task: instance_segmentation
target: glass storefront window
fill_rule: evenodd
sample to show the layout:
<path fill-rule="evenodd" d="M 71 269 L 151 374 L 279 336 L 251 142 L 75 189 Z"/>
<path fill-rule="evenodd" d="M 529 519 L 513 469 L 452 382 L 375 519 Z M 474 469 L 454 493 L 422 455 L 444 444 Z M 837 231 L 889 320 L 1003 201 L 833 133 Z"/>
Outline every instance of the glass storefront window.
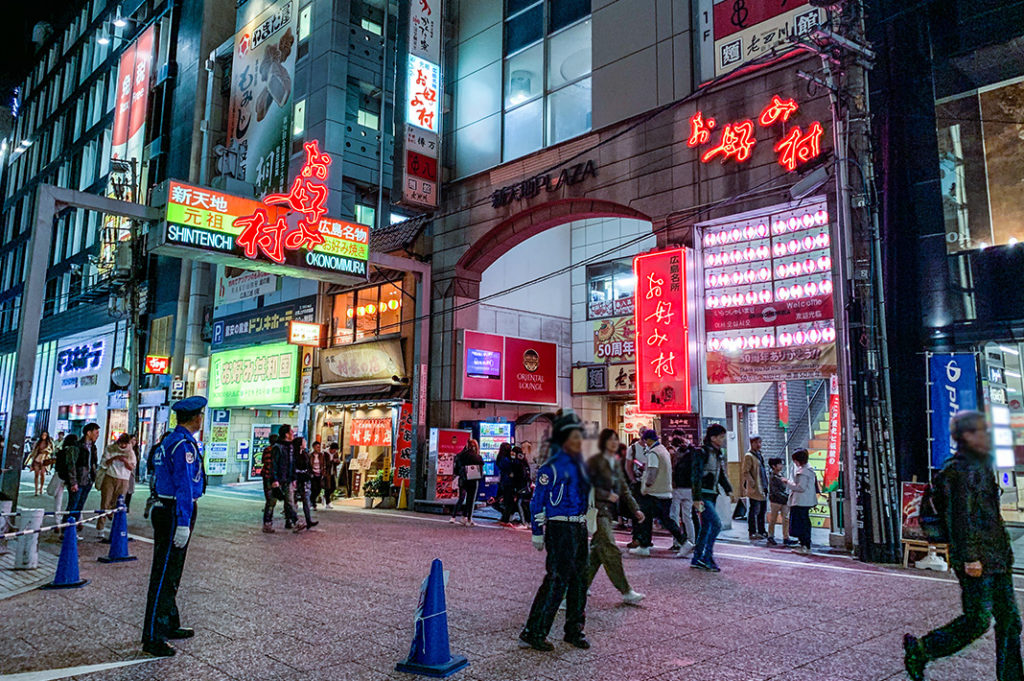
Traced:
<path fill-rule="evenodd" d="M 401 311 L 404 304 L 401 282 L 397 283 L 371 286 L 358 291 L 334 295 L 331 346 L 337 346 L 377 337 L 398 334 L 401 330 Z"/>
<path fill-rule="evenodd" d="M 633 298 L 636 286 L 636 282 L 632 267 L 632 258 L 625 258 L 619 260 L 587 266 L 588 319 L 633 314 Z"/>

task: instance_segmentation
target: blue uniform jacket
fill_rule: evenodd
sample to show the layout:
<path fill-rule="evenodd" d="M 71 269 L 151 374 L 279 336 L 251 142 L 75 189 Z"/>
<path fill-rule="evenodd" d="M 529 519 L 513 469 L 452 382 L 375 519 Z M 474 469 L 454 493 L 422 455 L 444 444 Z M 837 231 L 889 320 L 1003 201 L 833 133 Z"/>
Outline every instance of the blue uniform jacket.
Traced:
<path fill-rule="evenodd" d="M 552 444 L 552 453 L 538 471 L 535 490 L 531 501 L 532 531 L 534 535 L 542 535 L 544 526 L 548 518 L 559 517 L 584 517 L 587 511 L 591 484 L 582 460 L 578 462 L 565 452 Z"/>
<path fill-rule="evenodd" d="M 179 425 L 175 429 L 154 452 L 153 463 L 155 470 L 155 490 L 157 495 L 176 498 L 177 526 L 190 526 L 193 507 L 193 502 L 203 495 L 204 475 L 202 458 L 197 441 L 191 432 Z"/>

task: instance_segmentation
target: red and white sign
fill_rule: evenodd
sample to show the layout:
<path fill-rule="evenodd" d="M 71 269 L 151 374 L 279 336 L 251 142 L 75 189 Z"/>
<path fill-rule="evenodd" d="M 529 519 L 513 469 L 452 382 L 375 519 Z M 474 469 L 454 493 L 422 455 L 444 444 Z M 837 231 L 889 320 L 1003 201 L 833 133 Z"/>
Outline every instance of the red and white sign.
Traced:
<path fill-rule="evenodd" d="M 411 468 L 411 457 L 413 444 L 412 403 L 405 400 L 400 407 L 397 432 L 397 439 L 394 451 L 395 484 L 399 486 L 408 486 L 410 482 Z"/>
<path fill-rule="evenodd" d="M 833 491 L 838 485 L 839 475 L 839 460 L 842 426 L 841 422 L 840 397 L 837 376 L 833 375 L 830 380 L 829 417 L 828 446 L 824 477 L 823 492 Z"/>
<path fill-rule="evenodd" d="M 147 355 L 145 359 L 145 374 L 157 374 L 161 375 L 170 373 L 170 357 L 164 356 L 159 356 Z"/>
<path fill-rule="evenodd" d="M 467 430 L 439 428 L 433 428 L 430 432 L 430 451 L 432 456 L 436 457 L 436 463 L 435 500 L 453 499 L 458 497 L 457 479 L 454 475 L 454 460 L 457 454 L 463 450 L 472 436 L 472 432 Z"/>
<path fill-rule="evenodd" d="M 784 429 L 788 428 L 789 420 L 789 413 L 788 390 L 787 384 L 784 380 L 777 383 L 777 409 L 779 426 Z"/>
<path fill-rule="evenodd" d="M 635 299 L 635 313 L 637 372 L 637 403 L 640 413 L 674 413 L 691 411 L 691 391 L 688 343 L 688 323 L 685 249 L 678 248 L 637 256 L 633 262 L 637 285 Z"/>
<path fill-rule="evenodd" d="M 460 333 L 459 339 L 461 343 L 459 393 L 460 399 L 535 404 L 558 404 L 558 346 L 554 343 L 482 333 L 475 331 L 465 330 Z M 500 371 L 497 376 L 493 370 L 499 361 Z"/>
<path fill-rule="evenodd" d="M 350 446 L 379 446 L 390 447 L 392 443 L 392 426 L 390 418 L 356 418 L 352 420 L 349 442 Z"/>
<path fill-rule="evenodd" d="M 317 347 L 323 347 L 325 339 L 324 325 L 310 322 L 290 320 L 288 330 L 288 343 L 295 345 Z"/>
<path fill-rule="evenodd" d="M 402 202 L 431 208 L 438 206 L 438 162 L 440 150 L 441 104 L 443 93 L 441 62 L 442 23 L 441 18 L 441 0 L 416 0 L 409 4 L 408 46 L 406 73 L 404 154 L 404 163 L 402 169 Z"/>

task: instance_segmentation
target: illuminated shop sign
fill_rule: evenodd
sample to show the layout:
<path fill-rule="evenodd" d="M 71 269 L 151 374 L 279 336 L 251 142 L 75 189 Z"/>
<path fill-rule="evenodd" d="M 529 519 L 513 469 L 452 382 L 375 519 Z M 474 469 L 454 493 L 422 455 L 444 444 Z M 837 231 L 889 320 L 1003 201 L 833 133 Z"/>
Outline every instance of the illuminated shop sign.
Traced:
<path fill-rule="evenodd" d="M 468 330 L 460 330 L 460 344 L 463 349 L 459 357 L 460 368 L 458 386 L 459 399 L 534 404 L 558 404 L 558 349 L 555 343 L 495 335 Z"/>
<path fill-rule="evenodd" d="M 161 375 L 170 373 L 170 357 L 164 356 L 147 355 L 145 359 L 145 374 L 156 374 Z"/>
<path fill-rule="evenodd" d="M 825 202 L 819 199 L 798 208 L 788 208 L 703 225 L 702 235 L 704 272 L 704 323 L 708 378 L 710 383 L 739 383 L 824 378 L 835 372 L 835 329 L 833 308 L 829 216 Z"/>
<path fill-rule="evenodd" d="M 634 268 L 637 284 L 635 304 L 637 402 L 640 414 L 690 412 L 691 396 L 688 345 L 688 323 L 685 249 L 677 248 L 638 256 L 634 260 Z"/>
<path fill-rule="evenodd" d="M 338 221 L 326 217 L 327 179 L 331 158 L 320 151 L 317 141 L 305 144 L 306 161 L 287 194 L 267 194 L 261 202 L 174 181 L 169 181 L 166 211 L 166 223 L 153 248 L 154 252 L 215 262 L 232 266 L 303 278 L 314 273 L 321 279 L 347 285 L 366 279 L 369 250 L 369 228 L 364 225 Z"/>
<path fill-rule="evenodd" d="M 298 371 L 298 347 L 287 343 L 278 343 L 270 345 L 255 346 L 215 353 L 210 356 L 209 387 L 209 404 L 210 408 L 278 405 L 289 405 L 295 402 Z"/>
<path fill-rule="evenodd" d="M 61 375 L 65 375 L 98 369 L 102 363 L 105 345 L 103 340 L 98 340 L 93 342 L 66 348 L 58 352 L 56 363 L 56 372 Z"/>
<path fill-rule="evenodd" d="M 795 100 L 773 95 L 770 102 L 763 108 L 755 123 L 753 119 L 731 122 L 721 125 L 718 120 L 698 110 L 690 119 L 687 146 L 704 150 L 699 159 L 706 164 L 717 159 L 723 164 L 730 160 L 741 163 L 750 159 L 758 142 L 756 138 L 757 130 L 781 126 L 786 133 L 772 146 L 778 164 L 789 171 L 793 171 L 803 164 L 820 156 L 824 130 L 820 122 L 813 121 L 803 127 L 795 123 L 790 123 L 790 118 L 799 111 L 799 106 Z"/>
<path fill-rule="evenodd" d="M 311 322 L 297 321 L 294 320 L 289 322 L 288 331 L 288 343 L 295 345 L 318 347 L 322 347 L 325 339 L 324 325 Z"/>
<path fill-rule="evenodd" d="M 396 157 L 402 159 L 402 203 L 432 208 L 438 206 L 438 162 L 440 151 L 440 106 L 443 93 L 441 67 L 441 0 L 416 0 L 407 4 L 409 13 L 405 92 L 405 133 L 402 139 L 403 149 Z"/>

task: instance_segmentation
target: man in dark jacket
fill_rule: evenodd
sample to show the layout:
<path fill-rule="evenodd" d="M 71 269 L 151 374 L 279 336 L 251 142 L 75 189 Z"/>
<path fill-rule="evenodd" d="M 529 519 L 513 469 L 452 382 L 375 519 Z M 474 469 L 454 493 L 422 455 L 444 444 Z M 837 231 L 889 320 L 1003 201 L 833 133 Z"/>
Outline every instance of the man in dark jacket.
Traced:
<path fill-rule="evenodd" d="M 96 477 L 97 465 L 97 451 L 95 443 L 99 436 L 99 426 L 95 423 L 89 423 L 83 429 L 82 436 L 78 443 L 77 455 L 73 470 L 69 471 L 71 479 L 66 483 L 70 492 L 68 503 L 68 519 L 77 521 L 83 508 Z"/>
<path fill-rule="evenodd" d="M 272 473 L 271 488 L 279 491 L 284 502 L 284 511 L 286 519 L 285 529 L 290 529 L 299 524 L 295 508 L 293 486 L 295 479 L 295 471 L 291 443 L 294 437 L 290 425 L 285 424 L 279 427 L 278 435 L 278 441 L 274 446 L 272 456 Z M 265 513 L 264 523 L 272 522 L 272 506 L 269 521 Z"/>
<path fill-rule="evenodd" d="M 971 411 L 957 413 L 951 420 L 950 432 L 959 449 L 933 481 L 933 500 L 948 535 L 951 565 L 960 583 L 963 615 L 918 639 L 909 634 L 904 635 L 905 665 L 909 677 L 915 681 L 923 681 L 926 663 L 954 654 L 985 634 L 994 616 L 995 622 L 997 674 L 998 681 L 1021 681 L 1024 677 L 1020 644 L 1022 625 L 1016 601 L 1012 576 L 1013 555 L 1000 512 L 1000 491 L 992 465 L 988 427 L 983 414 Z"/>
<path fill-rule="evenodd" d="M 691 567 L 715 572 L 720 571 L 713 557 L 714 543 L 721 529 L 721 523 L 716 508 L 719 485 L 731 496 L 732 488 L 727 475 L 725 454 L 723 448 L 726 442 L 727 430 L 719 424 L 713 424 L 708 428 L 702 447 L 694 451 L 691 479 L 694 501 L 694 507 L 700 520 L 700 529 L 691 561 Z"/>

